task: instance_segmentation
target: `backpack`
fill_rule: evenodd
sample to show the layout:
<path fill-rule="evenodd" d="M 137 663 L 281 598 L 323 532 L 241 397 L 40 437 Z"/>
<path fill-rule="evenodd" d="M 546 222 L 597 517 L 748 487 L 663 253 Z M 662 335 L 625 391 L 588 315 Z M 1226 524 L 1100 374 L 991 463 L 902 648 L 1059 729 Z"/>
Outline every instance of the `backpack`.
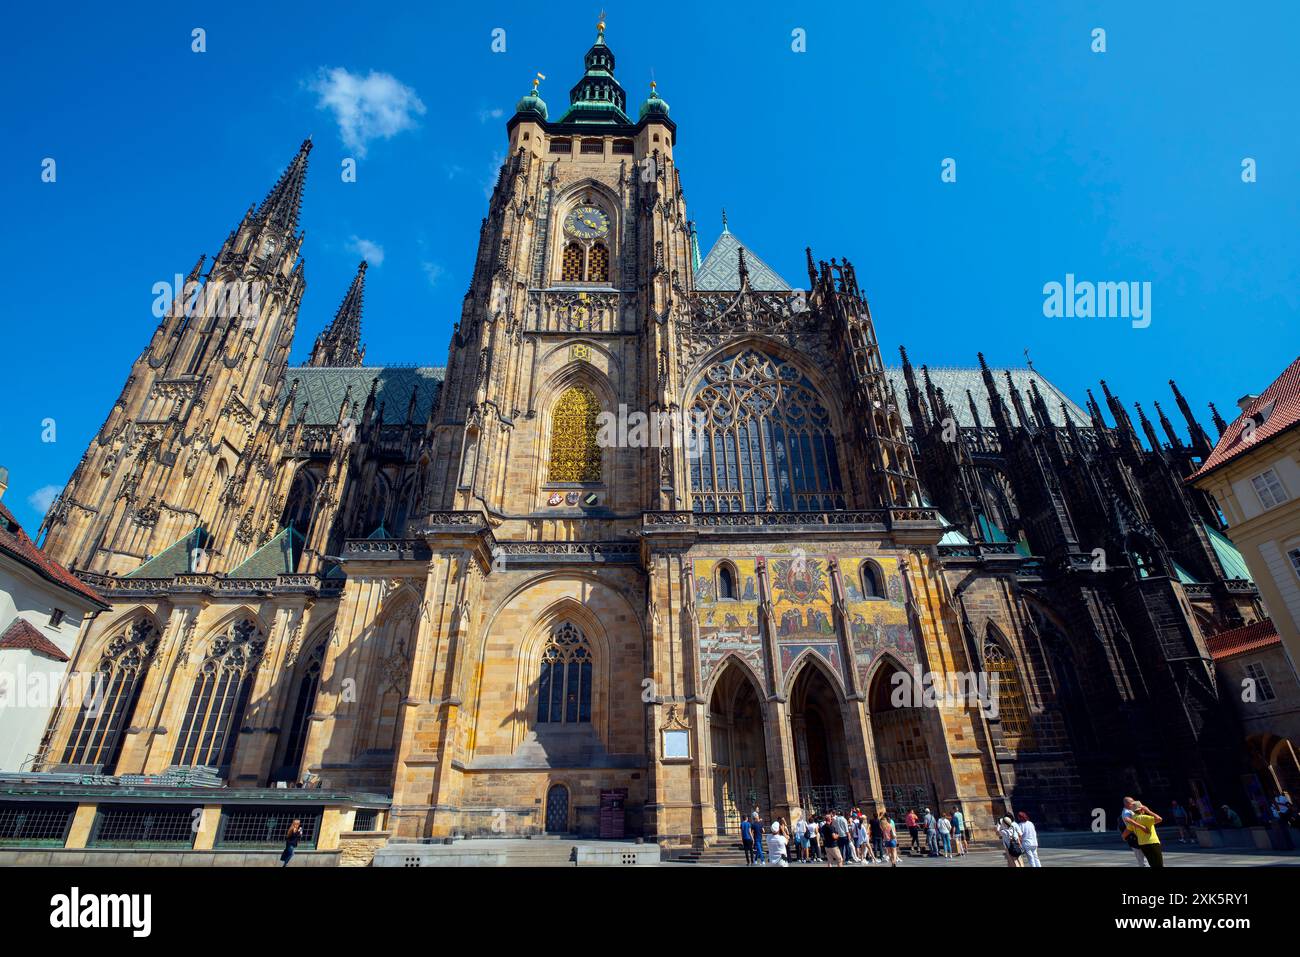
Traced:
<path fill-rule="evenodd" d="M 1013 826 L 1008 836 L 1007 849 L 1008 854 L 1013 858 L 1020 857 L 1023 853 L 1023 849 L 1020 839 Z"/>

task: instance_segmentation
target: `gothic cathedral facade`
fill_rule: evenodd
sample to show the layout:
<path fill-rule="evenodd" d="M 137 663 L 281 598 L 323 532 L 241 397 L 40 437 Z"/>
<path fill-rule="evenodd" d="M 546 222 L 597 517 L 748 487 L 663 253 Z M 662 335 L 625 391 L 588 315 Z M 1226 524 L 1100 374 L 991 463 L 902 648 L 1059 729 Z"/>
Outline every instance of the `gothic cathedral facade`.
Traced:
<path fill-rule="evenodd" d="M 627 833 L 674 845 L 715 841 L 755 806 L 769 819 L 837 807 L 963 807 L 978 825 L 1011 807 L 1029 807 L 1046 826 L 1077 826 L 1125 792 L 1225 795 L 1245 770 L 1204 642 L 1205 634 L 1261 615 L 1253 588 L 1233 567 L 1214 505 L 1180 481 L 1205 451 L 1178 443 L 1141 446 L 1121 405 L 1081 410 L 1030 370 L 921 370 L 885 366 L 866 298 L 848 261 L 808 262 L 807 289 L 794 289 L 728 230 L 703 257 L 674 156 L 678 130 L 654 88 L 634 119 L 601 28 L 563 115 L 553 120 L 535 87 L 519 103 L 445 368 L 366 366 L 360 337 L 365 263 L 302 367 L 288 365 L 305 284 L 299 221 L 311 143 L 305 143 L 261 206 L 250 208 L 210 264 L 200 260 L 132 369 L 122 393 L 45 522 L 43 548 L 113 602 L 82 634 L 71 668 L 101 676 L 101 705 L 65 707 L 51 719 L 39 766 L 123 775 L 202 765 L 246 789 L 309 778 L 335 789 L 390 795 L 393 840 L 475 833 L 598 833 L 615 810 Z M 966 677 L 967 689 L 926 683 L 932 675 Z"/>

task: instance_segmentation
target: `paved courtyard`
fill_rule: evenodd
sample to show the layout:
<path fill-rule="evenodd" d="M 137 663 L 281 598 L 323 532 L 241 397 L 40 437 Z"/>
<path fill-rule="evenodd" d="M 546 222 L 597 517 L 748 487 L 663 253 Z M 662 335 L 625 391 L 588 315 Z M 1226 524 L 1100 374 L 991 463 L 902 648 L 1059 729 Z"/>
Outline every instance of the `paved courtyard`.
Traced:
<path fill-rule="evenodd" d="M 1300 866 L 1300 851 L 1284 852 L 1252 852 L 1241 849 L 1205 849 L 1176 843 L 1165 846 L 1164 860 L 1167 867 L 1253 867 Z M 1072 866 L 1077 867 L 1137 867 L 1132 851 L 1123 845 L 1113 847 L 1097 844 L 1041 848 L 1039 856 L 1044 867 Z M 900 856 L 899 868 L 923 867 L 960 869 L 972 867 L 1006 867 L 1005 859 L 1000 852 L 991 848 L 977 848 L 965 857 L 952 859 Z M 702 861 L 689 865 L 666 862 L 662 866 L 746 866 L 742 863 Z M 868 870 L 888 869 L 888 865 L 848 865 L 848 867 Z M 821 863 L 808 865 L 790 865 L 795 869 L 827 866 Z"/>

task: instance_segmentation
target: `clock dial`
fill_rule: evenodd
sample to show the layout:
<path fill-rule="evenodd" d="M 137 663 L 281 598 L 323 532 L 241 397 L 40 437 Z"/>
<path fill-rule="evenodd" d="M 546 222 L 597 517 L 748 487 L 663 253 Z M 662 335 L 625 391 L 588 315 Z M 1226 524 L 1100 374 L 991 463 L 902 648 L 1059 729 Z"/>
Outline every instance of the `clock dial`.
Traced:
<path fill-rule="evenodd" d="M 584 239 L 592 239 L 604 236 L 609 232 L 609 217 L 597 207 L 585 205 L 575 208 L 566 215 L 564 223 L 565 230 L 573 236 Z"/>

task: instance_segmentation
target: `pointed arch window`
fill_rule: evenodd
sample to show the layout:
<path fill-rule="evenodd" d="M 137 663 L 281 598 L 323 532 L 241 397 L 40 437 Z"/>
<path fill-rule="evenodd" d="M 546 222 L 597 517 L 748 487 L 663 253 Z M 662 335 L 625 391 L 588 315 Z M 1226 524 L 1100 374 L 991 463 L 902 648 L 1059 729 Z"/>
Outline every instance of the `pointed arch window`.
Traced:
<path fill-rule="evenodd" d="M 595 243 L 590 249 L 588 255 L 587 282 L 609 282 L 609 253 L 607 247 L 602 243 Z"/>
<path fill-rule="evenodd" d="M 595 394 L 586 386 L 572 386 L 560 396 L 552 412 L 548 478 L 551 483 L 576 483 L 597 482 L 601 481 L 601 451 L 597 441 L 600 406 Z"/>
<path fill-rule="evenodd" d="M 314 711 L 320 684 L 326 641 L 319 641 L 310 654 L 299 681 L 295 703 L 284 755 L 282 771 L 283 779 L 300 780 L 301 766 L 310 723 L 310 716 Z"/>
<path fill-rule="evenodd" d="M 872 561 L 864 560 L 861 566 L 861 584 L 863 596 L 868 599 L 885 597 L 885 590 L 883 586 L 883 579 L 879 568 Z"/>
<path fill-rule="evenodd" d="M 724 564 L 719 566 L 717 576 L 717 598 L 721 600 L 730 600 L 736 598 L 735 577 L 730 565 Z"/>
<path fill-rule="evenodd" d="M 150 619 L 140 618 L 110 640 L 86 691 L 63 754 L 62 763 L 66 765 L 90 765 L 111 771 L 117 760 L 148 669 L 158 645 L 159 633 Z"/>
<path fill-rule="evenodd" d="M 838 510 L 846 507 L 839 462 L 828 409 L 816 388 L 794 365 L 752 348 L 717 362 L 708 369 L 693 395 L 690 408 L 689 458 L 693 510 L 700 512 L 808 511 Z"/>
<path fill-rule="evenodd" d="M 195 680 L 173 757 L 173 764 L 188 766 L 210 766 L 228 770 L 256 671 L 265 648 L 265 639 L 252 619 L 243 619 L 231 625 L 214 640 L 212 650 L 201 666 Z"/>
<path fill-rule="evenodd" d="M 539 674 L 537 720 L 539 724 L 569 724 L 590 723 L 592 695 L 592 654 L 589 642 L 581 630 L 571 622 L 566 621 L 553 629 L 542 655 Z"/>
<path fill-rule="evenodd" d="M 578 242 L 569 242 L 565 247 L 562 254 L 561 281 L 581 282 L 583 280 L 585 259 L 583 247 Z"/>
<path fill-rule="evenodd" d="M 991 685 L 996 677 L 996 688 L 990 686 L 990 694 L 996 694 L 994 700 L 1004 743 L 1014 746 L 1027 737 L 1030 732 L 1029 715 L 1023 688 L 1014 658 L 990 625 L 983 648 L 984 666 Z"/>

